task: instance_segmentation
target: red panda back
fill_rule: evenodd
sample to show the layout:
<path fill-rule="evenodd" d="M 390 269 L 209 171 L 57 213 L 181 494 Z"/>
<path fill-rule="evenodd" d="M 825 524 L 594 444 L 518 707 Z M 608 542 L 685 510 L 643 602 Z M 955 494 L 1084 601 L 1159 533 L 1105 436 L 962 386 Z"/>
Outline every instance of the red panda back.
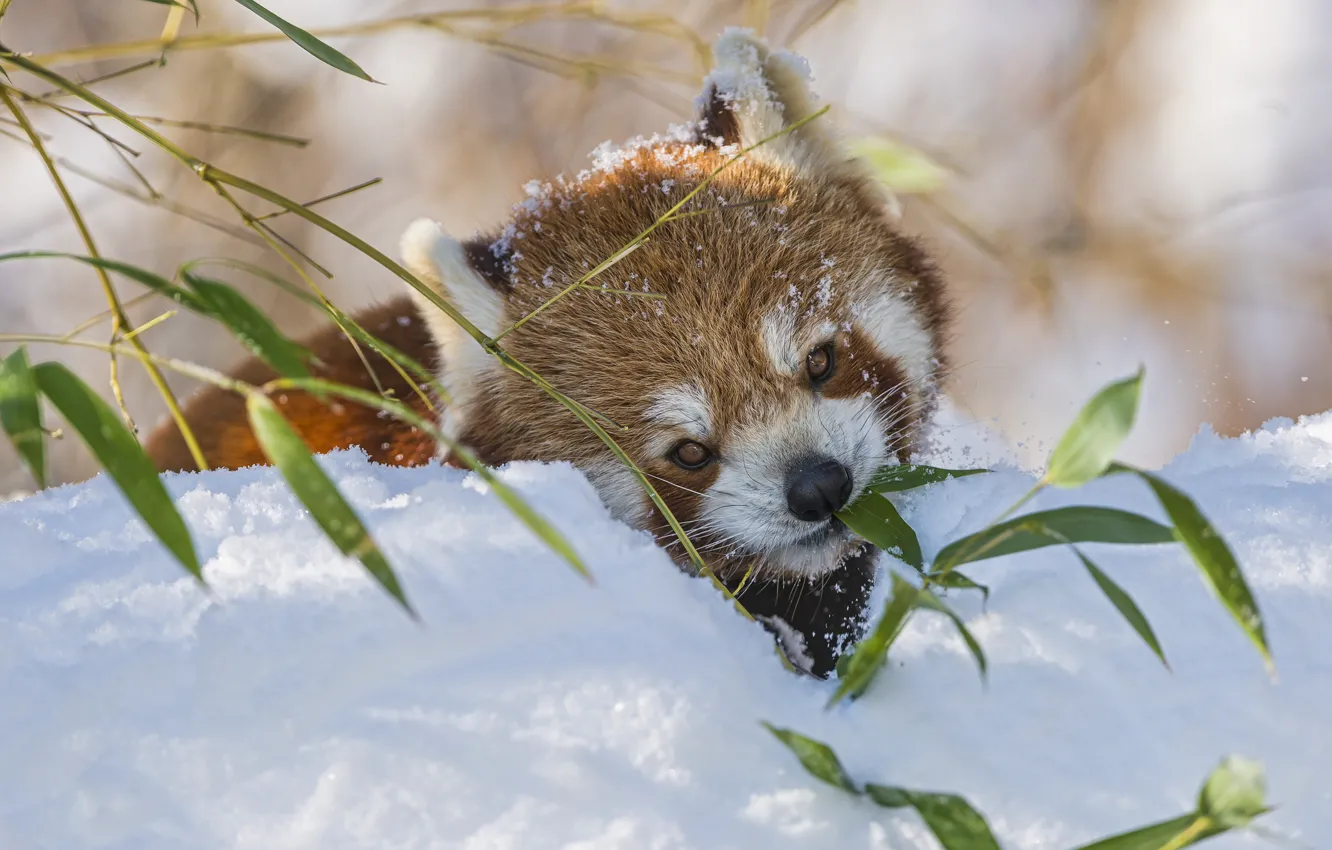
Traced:
<path fill-rule="evenodd" d="M 315 454 L 359 445 L 375 462 L 401 466 L 419 466 L 435 456 L 435 442 L 417 428 L 362 405 L 335 399 L 322 400 L 302 390 L 274 394 L 273 400 Z M 268 463 L 250 428 L 242 396 L 211 386 L 189 399 L 183 411 L 210 468 L 235 469 Z M 438 368 L 436 347 L 411 298 L 403 296 L 355 315 L 354 320 L 370 333 L 434 371 Z M 314 376 L 374 392 L 378 390 L 360 357 L 338 326 L 331 324 L 303 342 L 321 363 L 310 368 Z M 148 454 L 161 471 L 191 471 L 197 468 L 174 421 L 166 421 L 152 433 L 144 446 Z M 431 411 L 409 383 L 387 361 L 363 345 L 361 349 L 382 386 L 428 421 L 437 421 L 438 411 Z M 239 380 L 258 385 L 278 377 L 268 365 L 252 358 L 230 373 Z"/>

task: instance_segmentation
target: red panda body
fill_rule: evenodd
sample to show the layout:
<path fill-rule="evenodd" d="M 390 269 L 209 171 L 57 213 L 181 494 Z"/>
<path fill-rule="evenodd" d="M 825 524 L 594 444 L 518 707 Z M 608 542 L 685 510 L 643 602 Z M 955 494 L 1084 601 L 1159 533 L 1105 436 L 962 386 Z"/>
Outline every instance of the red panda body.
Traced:
<path fill-rule="evenodd" d="M 411 425 L 356 403 L 333 403 L 302 391 L 289 391 L 273 395 L 281 411 L 315 454 L 360 446 L 375 463 L 414 467 L 435 458 L 436 448 L 433 438 Z M 243 397 L 215 387 L 204 390 L 189 399 L 184 411 L 209 468 L 236 469 L 269 463 L 250 430 Z M 400 373 L 373 351 L 361 345 L 374 377 L 343 332 L 332 323 L 304 341 L 315 362 L 311 369 L 313 376 L 373 392 L 386 391 L 426 419 L 436 415 Z M 414 302 L 405 295 L 352 316 L 369 333 L 430 369 L 437 365 L 436 348 Z M 170 421 L 150 435 L 145 448 L 161 470 L 193 470 L 197 468 L 178 428 Z M 234 378 L 258 386 L 279 376 L 263 362 L 252 358 L 234 372 Z"/>
<path fill-rule="evenodd" d="M 700 117 L 692 126 L 600 155 L 593 168 L 571 178 L 534 184 L 501 232 L 465 242 L 453 240 L 427 219 L 412 224 L 401 241 L 404 264 L 420 281 L 551 386 L 624 427 L 616 441 L 646 474 L 716 574 L 732 586 L 752 575 L 740 599 L 808 670 L 823 677 L 862 628 L 877 555 L 835 517 L 884 465 L 908 459 L 924 428 L 943 372 L 942 341 L 946 320 L 942 283 L 929 257 L 896 229 L 884 191 L 842 147 L 814 107 L 803 59 L 770 48 L 746 32 L 728 30 L 716 44 L 717 63 L 700 99 Z M 599 439 L 534 383 L 503 365 L 423 295 L 416 293 L 355 317 L 367 330 L 434 370 L 449 402 L 435 410 L 442 431 L 494 465 L 513 460 L 569 461 L 583 471 L 617 519 L 653 533 L 681 566 L 689 566 L 663 514 Z M 357 445 L 378 462 L 413 466 L 435 455 L 432 441 L 410 427 L 356 404 L 329 405 L 308 395 L 291 393 L 276 400 L 315 452 Z M 232 467 L 263 462 L 238 398 L 208 390 L 186 409 L 211 466 Z M 322 376 L 370 390 L 376 385 L 339 329 L 329 327 L 310 341 Z M 193 468 L 179 434 L 169 424 L 149 441 L 150 452 L 163 469 Z M 386 363 L 370 360 L 382 386 L 427 416 L 428 405 Z M 237 373 L 252 384 L 273 376 L 253 361 Z M 587 282 L 582 278 L 612 256 L 618 260 Z"/>

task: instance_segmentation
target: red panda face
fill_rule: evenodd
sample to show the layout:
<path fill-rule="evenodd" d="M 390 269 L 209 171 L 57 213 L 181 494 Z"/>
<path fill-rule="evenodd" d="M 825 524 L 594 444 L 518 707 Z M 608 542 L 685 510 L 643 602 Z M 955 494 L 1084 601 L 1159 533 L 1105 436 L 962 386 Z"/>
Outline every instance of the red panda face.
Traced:
<path fill-rule="evenodd" d="M 527 316 L 500 344 L 553 386 L 617 425 L 608 429 L 656 488 L 710 565 L 721 574 L 818 576 L 837 567 L 861 546 L 833 515 L 860 494 L 877 468 L 906 458 L 928 412 L 942 366 L 939 353 L 943 311 L 936 272 L 922 252 L 892 227 L 881 192 L 813 121 L 731 163 L 736 151 L 781 131 L 811 112 L 799 64 L 744 36 L 727 36 L 718 45 L 719 69 L 711 76 L 694 136 L 644 142 L 602 157 L 597 167 L 571 180 L 529 186 L 529 196 L 500 235 L 463 244 L 447 239 L 432 223 L 417 223 L 403 240 L 406 263 L 492 338 Z M 444 366 L 440 378 L 451 399 L 442 426 L 493 464 L 520 459 L 569 460 L 585 472 L 616 516 L 671 540 L 669 526 L 633 476 L 586 427 L 532 383 L 507 369 L 425 301 Z M 578 280 L 655 224 L 644 244 L 580 286 Z M 709 179 L 707 185 L 678 210 L 679 202 Z"/>

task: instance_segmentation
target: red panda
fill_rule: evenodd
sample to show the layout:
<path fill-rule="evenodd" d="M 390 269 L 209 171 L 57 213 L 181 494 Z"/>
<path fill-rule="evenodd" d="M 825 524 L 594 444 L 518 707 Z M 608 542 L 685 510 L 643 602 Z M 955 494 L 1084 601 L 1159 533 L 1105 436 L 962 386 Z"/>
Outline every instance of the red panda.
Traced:
<path fill-rule="evenodd" d="M 459 242 L 426 219 L 410 225 L 400 246 L 406 267 L 492 338 L 531 315 L 503 339 L 503 347 L 558 389 L 629 430 L 617 439 L 654 484 L 714 572 L 732 587 L 752 572 L 739 598 L 810 672 L 824 677 L 862 629 L 877 556 L 833 515 L 860 494 L 876 468 L 906 459 L 921 437 L 944 367 L 942 342 L 947 316 L 942 280 L 927 253 L 896 229 L 885 192 L 862 164 L 843 149 L 824 115 L 804 123 L 816 110 L 804 59 L 769 47 L 747 30 L 728 30 L 715 42 L 715 67 L 706 80 L 696 121 L 671 133 L 595 154 L 593 167 L 571 178 L 532 184 L 502 231 Z M 493 465 L 515 460 L 570 461 L 584 472 L 616 518 L 656 535 L 680 564 L 689 564 L 663 518 L 634 478 L 590 431 L 536 386 L 498 362 L 423 296 L 415 292 L 355 317 L 366 329 L 434 370 L 450 401 L 440 407 L 441 429 Z M 403 465 L 423 464 L 437 453 L 427 435 L 356 404 L 337 405 L 294 391 L 276 399 L 315 452 L 359 445 L 376 462 Z M 211 466 L 229 468 L 264 463 L 237 396 L 209 389 L 190 401 L 185 411 Z M 309 341 L 322 377 L 373 389 L 365 367 L 338 329 L 330 327 Z M 539 313 L 532 312 L 645 230 L 737 153 L 758 144 L 712 179 L 678 217 L 659 226 L 645 243 L 579 290 Z M 178 430 L 168 422 L 147 443 L 160 469 L 193 469 Z M 371 361 L 382 384 L 426 412 L 409 387 L 378 358 Z M 274 376 L 267 366 L 252 360 L 236 373 L 254 384 Z"/>

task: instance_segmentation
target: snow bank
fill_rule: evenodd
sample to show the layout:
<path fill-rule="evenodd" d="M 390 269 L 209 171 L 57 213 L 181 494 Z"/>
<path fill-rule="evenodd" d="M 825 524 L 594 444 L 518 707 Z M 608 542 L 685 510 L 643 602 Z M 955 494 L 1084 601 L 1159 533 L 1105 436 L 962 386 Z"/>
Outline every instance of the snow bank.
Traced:
<path fill-rule="evenodd" d="M 986 613 L 970 595 L 954 596 L 992 661 L 989 689 L 982 688 L 968 654 L 943 619 L 920 615 L 902 638 L 886 673 L 863 701 L 824 713 L 830 686 L 783 672 L 763 631 L 741 620 L 705 583 L 684 578 L 646 538 L 610 520 L 585 480 L 569 467 L 515 464 L 502 475 L 571 536 L 598 580 L 589 587 L 517 525 L 474 477 L 446 468 L 376 468 L 357 453 L 331 454 L 324 463 L 373 527 L 425 621 L 416 626 L 320 537 L 271 469 L 169 476 L 169 485 L 196 536 L 213 592 L 203 594 L 151 540 L 104 477 L 0 505 L 0 848 L 35 848 L 580 848 L 931 848 L 914 816 L 885 811 L 816 783 L 758 723 L 763 719 L 830 742 L 856 778 L 964 794 L 985 813 L 1008 848 L 1056 849 L 1189 810 L 1199 781 L 1230 751 L 1265 761 L 1278 811 L 1266 824 L 1311 844 L 1332 835 L 1332 720 L 1332 413 L 1226 441 L 1204 432 L 1164 475 L 1194 495 L 1237 550 L 1265 614 L 1281 680 L 1276 685 L 1176 547 L 1088 550 L 1151 616 L 1175 670 L 1168 674 L 1108 605 L 1069 553 L 1044 552 L 973 565 L 968 573 L 994 588 Z M 1030 485 L 1031 476 L 1011 470 L 922 490 L 904 506 L 927 551 L 984 523 Z M 1136 481 L 1110 479 L 1075 494 L 1048 494 L 1036 509 L 1075 499 L 1160 514 Z M 1211 847 L 1250 847 L 1251 837 L 1222 837 Z M 975 445 L 974 434 L 954 432 L 950 443 Z"/>

